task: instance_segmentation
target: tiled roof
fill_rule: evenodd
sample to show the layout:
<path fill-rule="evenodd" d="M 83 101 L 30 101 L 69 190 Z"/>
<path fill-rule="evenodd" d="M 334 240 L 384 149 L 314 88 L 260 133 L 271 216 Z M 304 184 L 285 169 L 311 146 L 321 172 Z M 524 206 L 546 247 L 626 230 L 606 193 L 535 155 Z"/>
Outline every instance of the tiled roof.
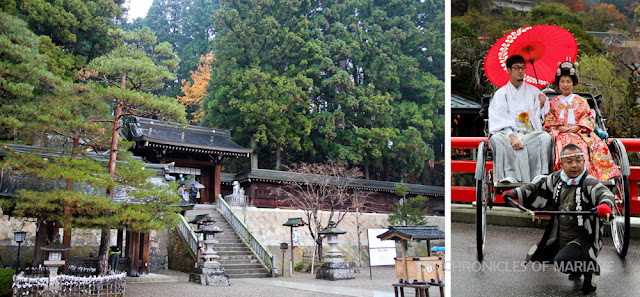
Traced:
<path fill-rule="evenodd" d="M 312 177 L 310 178 L 301 173 L 261 169 L 253 169 L 249 172 L 241 173 L 236 175 L 230 174 L 221 174 L 221 182 L 226 183 L 231 183 L 235 180 L 240 182 L 247 181 L 261 181 L 271 183 L 294 182 L 302 182 L 315 179 Z M 381 192 L 395 192 L 395 185 L 404 183 L 362 179 L 354 179 L 348 187 L 365 190 L 373 190 Z M 411 194 L 416 194 L 436 196 L 444 196 L 444 187 L 429 186 L 414 184 L 404 184 L 409 188 L 407 192 Z"/>
<path fill-rule="evenodd" d="M 208 154 L 216 154 L 240 156 L 248 157 L 254 150 L 236 144 L 231 138 L 230 134 L 230 130 L 202 127 L 189 125 L 185 126 L 175 123 L 167 123 L 157 120 L 139 117 L 135 117 L 133 122 L 129 124 L 129 133 L 128 137 L 132 140 L 143 142 L 145 146 L 164 148 L 168 148 L 188 152 Z"/>
<path fill-rule="evenodd" d="M 481 104 L 477 102 L 467 99 L 457 94 L 451 94 L 451 114 L 468 113 L 472 113 L 477 114 L 481 108 Z"/>
<path fill-rule="evenodd" d="M 384 233 L 377 236 L 379 238 L 386 238 L 392 236 L 388 239 L 392 239 L 396 234 L 412 239 L 410 240 L 433 240 L 444 239 L 445 235 L 443 231 L 437 226 L 389 226 L 388 228 L 389 230 Z"/>

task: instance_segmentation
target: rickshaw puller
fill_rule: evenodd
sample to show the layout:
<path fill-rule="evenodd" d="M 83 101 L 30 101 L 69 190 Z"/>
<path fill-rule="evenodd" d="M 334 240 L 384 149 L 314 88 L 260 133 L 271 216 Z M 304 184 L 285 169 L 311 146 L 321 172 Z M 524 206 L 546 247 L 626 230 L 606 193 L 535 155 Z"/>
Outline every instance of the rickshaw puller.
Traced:
<path fill-rule="evenodd" d="M 615 198 L 611 191 L 594 177 L 588 174 L 584 166 L 585 155 L 575 144 L 567 144 L 561 151 L 561 163 L 562 169 L 544 177 L 536 183 L 527 184 L 510 191 L 504 191 L 503 198 L 519 199 L 521 204 L 530 209 L 540 209 L 550 206 L 556 211 L 579 211 L 592 209 L 597 206 L 597 218 L 587 215 L 555 215 L 551 216 L 549 223 L 540 242 L 531 248 L 527 256 L 527 262 L 554 262 L 556 269 L 570 274 L 569 279 L 578 279 L 584 274 L 584 281 L 580 291 L 586 294 L 595 292 L 600 273 L 600 268 L 597 261 L 597 256 L 602 247 L 603 229 L 604 225 L 603 218 L 608 218 L 612 214 Z"/>

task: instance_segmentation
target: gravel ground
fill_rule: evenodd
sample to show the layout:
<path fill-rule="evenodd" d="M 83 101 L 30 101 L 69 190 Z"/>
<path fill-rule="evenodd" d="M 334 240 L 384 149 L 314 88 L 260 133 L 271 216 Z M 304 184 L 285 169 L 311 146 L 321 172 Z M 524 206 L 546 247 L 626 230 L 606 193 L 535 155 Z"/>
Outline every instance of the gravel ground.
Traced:
<path fill-rule="evenodd" d="M 202 286 L 188 281 L 188 274 L 171 270 L 163 270 L 155 273 L 176 277 L 180 282 L 174 283 L 127 283 L 126 296 L 146 297 L 175 296 L 185 297 L 236 296 L 249 296 L 253 297 L 260 296 L 294 296 L 298 297 L 313 296 L 341 296 L 322 292 L 315 292 L 291 289 L 278 286 L 266 285 L 256 285 L 252 279 L 230 279 L 231 287 L 212 287 Z M 300 283 L 301 286 L 308 285 L 351 288 L 389 292 L 393 297 L 393 289 L 391 284 L 397 282 L 395 275 L 395 268 L 391 266 L 372 267 L 373 280 L 370 280 L 368 267 L 362 268 L 360 272 L 356 274 L 356 279 L 337 281 L 317 280 L 315 276 L 308 273 L 297 273 L 292 277 L 282 277 L 267 279 L 269 280 Z M 437 289 L 430 289 L 430 296 L 438 296 Z M 414 296 L 410 292 L 407 296 Z"/>

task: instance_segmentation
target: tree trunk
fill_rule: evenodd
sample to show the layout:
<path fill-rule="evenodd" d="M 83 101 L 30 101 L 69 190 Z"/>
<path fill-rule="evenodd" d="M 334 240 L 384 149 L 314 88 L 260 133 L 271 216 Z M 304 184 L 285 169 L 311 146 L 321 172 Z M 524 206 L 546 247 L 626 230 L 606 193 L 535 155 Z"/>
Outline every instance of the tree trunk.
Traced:
<path fill-rule="evenodd" d="M 115 173 L 119 135 L 120 122 L 122 115 L 123 107 L 120 101 L 116 106 L 112 131 L 112 138 L 109 161 L 109 173 L 113 181 Z M 105 275 L 107 271 L 109 242 L 110 238 L 109 231 L 109 226 L 102 228 L 99 252 L 98 271 L 101 275 Z M 120 89 L 124 89 L 126 85 L 126 81 L 127 73 L 125 72 L 122 76 Z M 108 194 L 113 202 L 113 189 L 108 189 Z M 106 214 L 104 215 L 108 216 L 111 214 Z"/>
<path fill-rule="evenodd" d="M 430 165 L 430 161 L 428 160 L 426 160 L 424 164 L 424 166 L 422 176 L 422 181 L 423 185 L 432 185 L 433 175 L 433 169 Z"/>
<path fill-rule="evenodd" d="M 360 217 L 359 208 L 356 208 L 356 226 L 357 238 L 358 258 L 358 266 L 361 267 L 362 267 L 362 259 L 361 246 L 362 246 L 360 234 L 360 223 L 359 219 Z"/>
<path fill-rule="evenodd" d="M 251 166 L 252 169 L 258 169 L 258 163 L 257 146 L 255 138 L 252 135 L 250 138 L 250 144 L 253 151 L 250 158 Z"/>
<path fill-rule="evenodd" d="M 72 228 L 68 222 L 65 222 L 63 232 L 63 237 L 62 244 L 71 247 L 71 236 Z M 79 137 L 77 131 L 73 141 L 73 145 L 70 159 L 73 160 L 75 159 L 79 145 Z M 67 204 L 64 207 L 64 214 L 65 218 L 70 219 L 72 215 L 72 211 L 71 206 Z M 73 181 L 70 179 L 66 179 L 66 191 L 73 191 Z M 67 260 L 66 263 L 68 263 L 68 259 L 70 255 L 69 250 L 63 254 L 63 259 Z M 63 266 L 63 271 L 66 271 L 66 264 L 64 268 Z"/>
<path fill-rule="evenodd" d="M 44 260 L 44 252 L 40 249 L 46 245 L 46 236 L 47 232 L 46 221 L 41 221 L 37 223 L 34 247 L 34 254 L 32 264 L 33 267 L 38 267 L 43 264 Z"/>
<path fill-rule="evenodd" d="M 275 170 L 280 170 L 282 158 L 281 155 L 281 149 L 279 145 L 276 146 L 275 156 L 276 154 L 276 159 Z"/>
<path fill-rule="evenodd" d="M 53 241 L 54 237 L 58 232 L 58 227 L 56 223 L 47 221 L 42 221 L 37 224 L 36 235 L 34 250 L 34 254 L 32 264 L 33 267 L 37 267 L 44 264 L 45 254 L 42 248 L 47 245 Z"/>
<path fill-rule="evenodd" d="M 108 251 L 110 240 L 110 233 L 108 228 L 103 228 L 101 231 L 98 262 L 98 271 L 100 275 L 106 275 L 107 270 L 108 266 Z"/>
<path fill-rule="evenodd" d="M 366 180 L 370 179 L 369 171 L 369 167 L 370 166 L 366 165 L 364 167 L 363 165 L 365 179 L 368 179 Z"/>
<path fill-rule="evenodd" d="M 383 169 L 384 179 L 385 181 L 389 181 L 389 168 L 390 166 L 388 158 L 385 158 L 383 162 Z"/>
<path fill-rule="evenodd" d="M 322 237 L 319 235 L 318 234 L 316 241 L 317 246 L 318 260 L 319 262 L 323 262 L 324 261 L 323 256 Z"/>

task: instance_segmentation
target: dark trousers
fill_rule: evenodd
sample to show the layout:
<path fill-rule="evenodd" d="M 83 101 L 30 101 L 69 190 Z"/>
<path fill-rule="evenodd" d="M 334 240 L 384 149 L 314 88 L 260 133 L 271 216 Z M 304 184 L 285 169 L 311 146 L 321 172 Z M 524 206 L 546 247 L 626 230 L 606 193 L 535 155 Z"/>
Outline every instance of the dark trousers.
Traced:
<path fill-rule="evenodd" d="M 120 255 L 118 253 L 114 253 L 109 256 L 109 265 L 113 271 L 118 269 L 119 259 Z"/>
<path fill-rule="evenodd" d="M 555 257 L 554 262 L 555 268 L 564 273 L 583 273 L 585 282 L 591 282 L 593 273 L 599 274 L 599 265 L 590 258 L 587 254 L 583 253 L 581 246 L 577 243 L 571 242 L 561 249 Z"/>

